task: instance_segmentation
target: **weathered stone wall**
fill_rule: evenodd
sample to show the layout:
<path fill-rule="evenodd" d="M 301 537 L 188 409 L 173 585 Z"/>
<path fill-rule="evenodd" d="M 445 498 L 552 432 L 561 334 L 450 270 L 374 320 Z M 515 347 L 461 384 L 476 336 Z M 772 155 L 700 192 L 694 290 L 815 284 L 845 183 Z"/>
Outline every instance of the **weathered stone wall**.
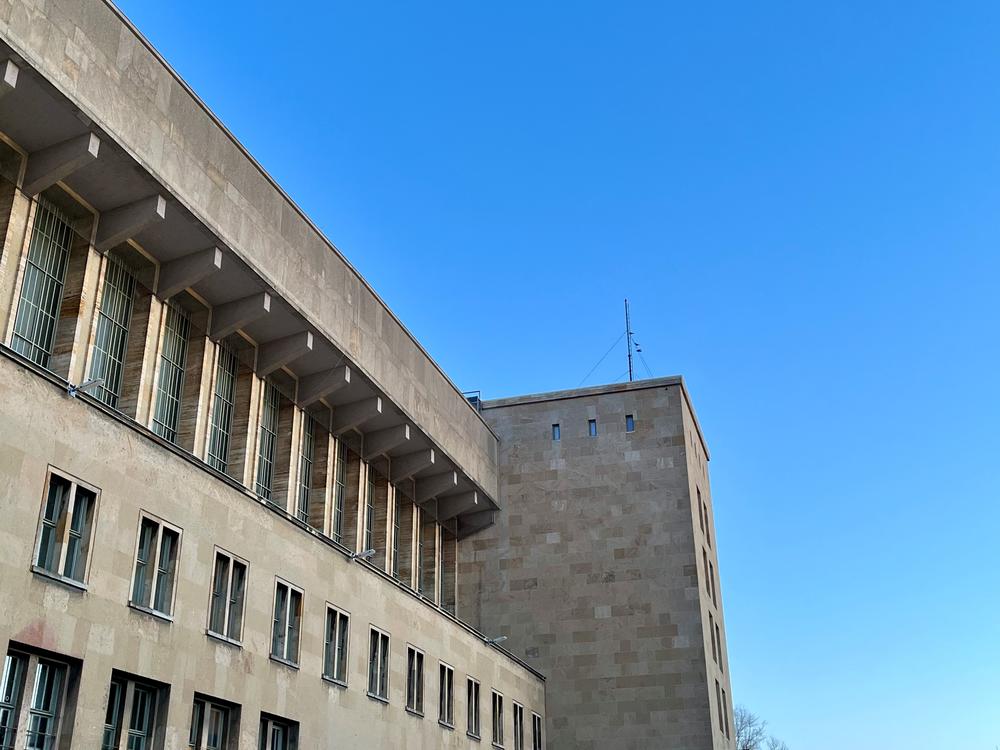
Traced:
<path fill-rule="evenodd" d="M 261 710 L 301 722 L 300 748 L 341 747 L 400 748 L 468 748 L 465 730 L 465 674 L 483 683 L 482 723 L 489 725 L 489 688 L 493 686 L 542 714 L 545 684 L 523 666 L 485 645 L 482 639 L 361 562 L 349 562 L 345 555 L 196 463 L 159 444 L 145 431 L 106 414 L 84 398 L 70 399 L 59 385 L 0 354 L 0 650 L 13 641 L 83 661 L 72 731 L 74 748 L 99 748 L 112 669 L 117 669 L 170 685 L 165 747 L 186 747 L 194 691 L 239 704 L 243 710 L 239 748 L 255 748 Z M 81 592 L 30 572 L 47 469 L 50 465 L 101 489 L 87 592 Z M 140 509 L 182 528 L 174 621 L 167 622 L 128 607 Z M 404 712 L 405 643 L 422 647 L 432 665 L 438 658 L 456 666 L 456 729 L 441 728 L 431 711 L 423 721 Z M 250 561 L 243 647 L 239 648 L 205 636 L 215 546 Z M 298 670 L 268 659 L 275 575 L 304 589 L 304 613 Z M 327 601 L 350 613 L 349 685 L 345 690 L 321 679 L 325 610 Z M 369 623 L 391 633 L 389 706 L 366 697 Z M 437 672 L 426 675 L 425 695 L 437 696 Z M 512 732 L 512 715 L 506 714 L 507 732 Z"/>
<path fill-rule="evenodd" d="M 698 570 L 701 550 L 693 507 L 686 430 L 686 396 L 679 378 L 485 402 L 483 414 L 501 437 L 501 496 L 504 509 L 495 526 L 461 544 L 459 614 L 491 635 L 508 635 L 507 647 L 548 677 L 548 747 L 553 750 L 649 748 L 703 750 L 732 747 L 713 722 L 714 678 L 708 671 L 711 661 L 705 616 L 711 606 Z M 597 419 L 598 437 L 588 437 L 589 419 Z M 626 433 L 626 414 L 635 417 L 635 432 Z M 560 424 L 561 440 L 552 441 L 552 424 Z"/>

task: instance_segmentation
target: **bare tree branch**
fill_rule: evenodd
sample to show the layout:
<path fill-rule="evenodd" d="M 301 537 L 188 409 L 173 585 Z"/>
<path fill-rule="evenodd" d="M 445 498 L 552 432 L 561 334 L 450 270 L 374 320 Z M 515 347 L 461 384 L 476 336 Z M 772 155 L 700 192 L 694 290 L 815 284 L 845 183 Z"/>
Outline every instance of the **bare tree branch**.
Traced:
<path fill-rule="evenodd" d="M 734 711 L 734 726 L 736 737 L 736 750 L 764 750 L 764 743 L 767 737 L 766 728 L 766 721 L 762 720 L 743 706 L 735 706 Z"/>

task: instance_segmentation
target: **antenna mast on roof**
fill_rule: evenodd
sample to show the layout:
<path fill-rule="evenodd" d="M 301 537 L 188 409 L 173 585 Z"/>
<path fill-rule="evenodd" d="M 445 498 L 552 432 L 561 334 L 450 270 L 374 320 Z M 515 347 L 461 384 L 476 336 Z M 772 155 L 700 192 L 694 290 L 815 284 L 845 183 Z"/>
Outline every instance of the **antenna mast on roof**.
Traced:
<path fill-rule="evenodd" d="M 625 304 L 626 332 L 628 356 L 628 373 L 630 382 L 634 381 L 633 366 L 633 333 L 630 326 L 630 315 L 628 299 L 626 297 Z"/>

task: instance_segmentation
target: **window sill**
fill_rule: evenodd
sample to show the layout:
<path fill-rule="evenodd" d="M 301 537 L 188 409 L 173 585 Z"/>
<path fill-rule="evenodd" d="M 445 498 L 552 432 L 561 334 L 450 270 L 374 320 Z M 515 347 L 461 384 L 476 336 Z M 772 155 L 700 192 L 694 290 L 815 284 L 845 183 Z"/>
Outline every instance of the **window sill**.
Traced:
<path fill-rule="evenodd" d="M 299 665 L 296 663 L 274 655 L 269 655 L 269 659 L 273 662 L 277 663 L 289 668 L 299 671 Z"/>
<path fill-rule="evenodd" d="M 31 569 L 33 573 L 54 583 L 61 584 L 74 590 L 80 592 L 87 592 L 88 588 L 87 584 L 52 572 L 37 565 L 32 565 Z"/>
<path fill-rule="evenodd" d="M 321 677 L 323 681 L 331 684 L 343 689 L 347 689 L 348 685 L 346 681 L 343 681 L 326 675 L 322 675 Z"/>
<path fill-rule="evenodd" d="M 222 634 L 206 629 L 206 635 L 212 640 L 237 648 L 242 650 L 243 644 L 239 641 L 231 638 Z"/>
<path fill-rule="evenodd" d="M 481 740 L 481 735 L 470 732 L 467 732 L 467 737 L 478 742 L 482 741 Z"/>
<path fill-rule="evenodd" d="M 387 698 L 378 695 L 369 691 L 367 694 L 368 698 L 372 700 L 385 705 L 389 705 L 389 702 Z"/>
<path fill-rule="evenodd" d="M 453 723 L 449 723 L 443 720 L 439 719 L 438 723 L 442 727 L 452 731 L 456 728 Z"/>
<path fill-rule="evenodd" d="M 425 714 L 421 711 L 418 711 L 409 707 L 406 707 L 405 710 L 408 714 L 423 719 Z"/>
<path fill-rule="evenodd" d="M 128 604 L 129 608 L 147 615 L 159 620 L 172 624 L 174 620 L 172 616 L 145 606 L 130 601 Z"/>

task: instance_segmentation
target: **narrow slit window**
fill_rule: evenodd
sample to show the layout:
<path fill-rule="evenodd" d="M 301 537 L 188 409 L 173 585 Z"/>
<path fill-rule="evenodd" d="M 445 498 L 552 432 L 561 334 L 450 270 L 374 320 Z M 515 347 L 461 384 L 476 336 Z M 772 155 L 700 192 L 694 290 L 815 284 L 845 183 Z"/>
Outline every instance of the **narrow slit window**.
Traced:
<path fill-rule="evenodd" d="M 561 429 L 560 424 L 556 423 L 552 425 L 552 441 L 561 441 Z"/>
<path fill-rule="evenodd" d="M 589 419 L 588 422 L 588 432 L 590 437 L 596 437 L 598 434 L 597 419 Z"/>
<path fill-rule="evenodd" d="M 630 433 L 635 431 L 635 422 L 633 414 L 626 414 L 626 432 Z"/>

